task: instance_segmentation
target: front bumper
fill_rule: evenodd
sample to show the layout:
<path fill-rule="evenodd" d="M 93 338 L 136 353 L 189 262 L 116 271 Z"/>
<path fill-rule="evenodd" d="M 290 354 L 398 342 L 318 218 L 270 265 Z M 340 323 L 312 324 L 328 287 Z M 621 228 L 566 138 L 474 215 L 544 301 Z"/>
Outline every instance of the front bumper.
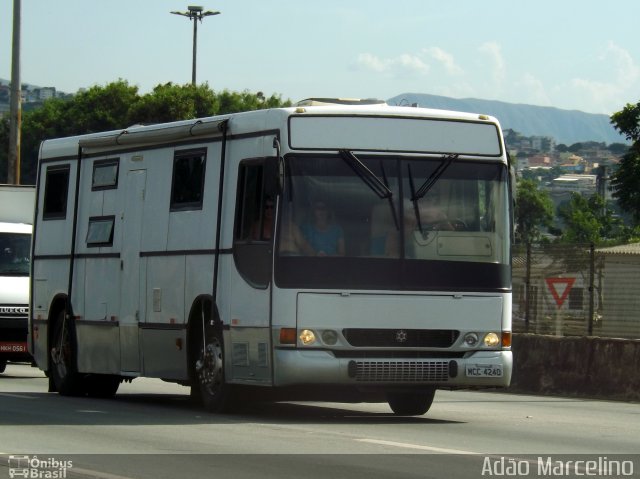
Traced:
<path fill-rule="evenodd" d="M 413 387 L 432 386 L 444 388 L 507 387 L 510 383 L 513 366 L 513 358 L 511 350 L 489 351 L 479 351 L 467 354 L 461 358 L 377 358 L 373 357 L 361 358 L 338 358 L 329 350 L 309 350 L 280 348 L 275 350 L 275 375 L 274 380 L 275 386 L 289 386 L 311 384 L 320 384 L 363 387 L 388 385 Z M 477 370 L 479 366 L 482 370 L 501 371 L 501 376 L 476 377 L 467 375 L 467 366 Z"/>

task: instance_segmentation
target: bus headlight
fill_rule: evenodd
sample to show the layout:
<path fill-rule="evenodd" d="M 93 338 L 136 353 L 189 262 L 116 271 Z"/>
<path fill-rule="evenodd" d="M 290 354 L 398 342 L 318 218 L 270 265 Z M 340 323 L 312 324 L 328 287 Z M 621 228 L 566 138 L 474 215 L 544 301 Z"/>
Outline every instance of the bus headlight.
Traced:
<path fill-rule="evenodd" d="M 303 345 L 308 345 L 313 344 L 316 340 L 315 334 L 312 330 L 304 329 L 300 332 L 299 338 Z"/>
<path fill-rule="evenodd" d="M 321 335 L 322 339 L 323 342 L 328 345 L 334 345 L 336 344 L 338 339 L 338 335 L 336 331 L 332 330 L 324 330 Z"/>
<path fill-rule="evenodd" d="M 500 339 L 499 335 L 493 332 L 486 334 L 484 338 L 484 342 L 485 346 L 490 347 L 495 347 L 499 345 L 500 343 Z"/>
<path fill-rule="evenodd" d="M 477 345 L 479 339 L 477 333 L 471 332 L 470 332 L 466 334 L 465 333 L 464 340 L 465 345 L 472 347 Z"/>

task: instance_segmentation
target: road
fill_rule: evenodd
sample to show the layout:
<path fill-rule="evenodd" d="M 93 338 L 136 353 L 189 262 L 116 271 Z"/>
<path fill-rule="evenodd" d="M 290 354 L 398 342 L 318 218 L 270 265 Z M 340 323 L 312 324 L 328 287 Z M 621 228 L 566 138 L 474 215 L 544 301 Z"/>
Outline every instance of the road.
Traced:
<path fill-rule="evenodd" d="M 25 365 L 9 365 L 0 380 L 0 479 L 10 476 L 9 454 L 72 462 L 74 466 L 66 471 L 66 477 L 140 478 L 191 477 L 214 474 L 217 478 L 314 477 L 386 477 L 481 477 L 511 464 L 527 469 L 531 478 L 538 468 L 539 456 L 544 461 L 543 472 L 559 472 L 568 460 L 600 461 L 600 470 L 612 461 L 632 469 L 632 477 L 640 477 L 640 404 L 517 395 L 496 392 L 438 391 L 432 409 L 423 417 L 407 418 L 393 416 L 386 404 L 292 403 L 254 403 L 233 415 L 212 415 L 199 410 L 190 404 L 187 388 L 150 379 L 139 379 L 123 384 L 114 400 L 63 397 L 47 392 L 47 380 L 39 370 Z"/>

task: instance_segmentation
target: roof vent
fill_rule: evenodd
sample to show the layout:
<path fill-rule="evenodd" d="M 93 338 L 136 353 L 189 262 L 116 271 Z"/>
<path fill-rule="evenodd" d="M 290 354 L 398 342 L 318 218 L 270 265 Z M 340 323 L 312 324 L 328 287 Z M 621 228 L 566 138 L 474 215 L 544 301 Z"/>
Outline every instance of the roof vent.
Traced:
<path fill-rule="evenodd" d="M 317 106 L 340 105 L 386 105 L 386 101 L 382 100 L 370 98 L 366 99 L 342 98 L 309 98 L 300 101 L 295 104 L 295 106 Z"/>

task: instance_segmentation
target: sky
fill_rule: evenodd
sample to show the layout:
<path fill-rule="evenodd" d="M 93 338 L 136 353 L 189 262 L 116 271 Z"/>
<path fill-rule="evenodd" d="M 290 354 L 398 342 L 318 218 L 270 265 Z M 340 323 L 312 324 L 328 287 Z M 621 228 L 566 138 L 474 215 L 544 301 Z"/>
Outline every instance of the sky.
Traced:
<path fill-rule="evenodd" d="M 163 83 L 187 84 L 191 81 L 193 25 L 189 19 L 169 12 L 184 11 L 191 4 L 222 12 L 198 23 L 197 83 L 206 83 L 216 91 L 224 89 L 276 94 L 293 101 L 311 97 L 391 98 L 406 93 L 424 93 L 460 98 L 476 98 L 554 107 L 609 115 L 640 99 L 640 2 L 636 0 L 450 0 L 397 0 L 393 2 L 374 0 L 196 0 L 192 2 L 171 0 L 22 0 L 21 82 L 54 87 L 66 93 L 123 79 L 144 93 Z M 11 59 L 13 0 L 0 0 L 0 78 L 11 79 Z"/>

